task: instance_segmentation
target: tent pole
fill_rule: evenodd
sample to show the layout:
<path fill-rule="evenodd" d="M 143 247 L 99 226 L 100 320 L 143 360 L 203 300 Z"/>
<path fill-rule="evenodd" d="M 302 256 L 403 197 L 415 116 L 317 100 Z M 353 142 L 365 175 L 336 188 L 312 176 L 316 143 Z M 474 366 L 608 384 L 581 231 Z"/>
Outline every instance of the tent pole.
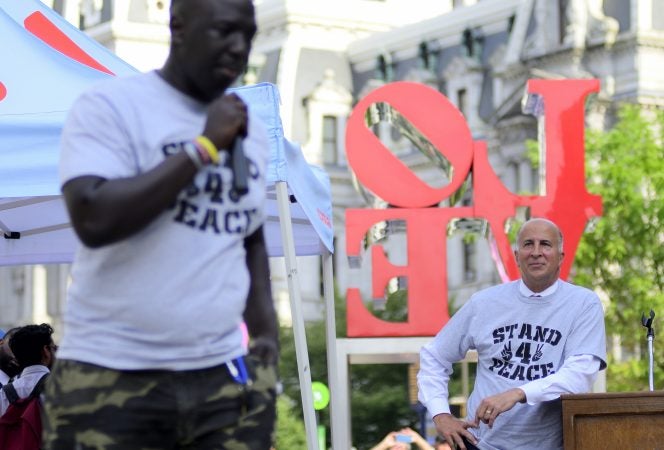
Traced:
<path fill-rule="evenodd" d="M 328 383 L 330 390 L 332 399 L 334 399 L 339 393 L 339 381 L 337 375 L 337 350 L 336 345 L 337 341 L 336 330 L 335 305 L 333 277 L 333 256 L 326 248 L 322 255 L 324 292 L 326 315 L 326 336 L 327 352 L 328 374 Z M 340 425 L 339 421 L 347 414 L 343 411 L 339 410 L 339 403 L 334 400 L 330 404 L 330 421 L 332 444 L 332 449 L 340 449 L 344 448 L 338 430 Z"/>
<path fill-rule="evenodd" d="M 314 408 L 311 375 L 308 355 L 304 322 L 301 305 L 302 305 L 298 271 L 297 270 L 295 250 L 290 211 L 288 188 L 286 181 L 278 181 L 276 185 L 276 190 L 282 241 L 285 259 L 287 275 L 295 345 L 304 420 L 305 425 L 308 450 L 319 450 L 317 428 Z"/>
<path fill-rule="evenodd" d="M 334 427 L 332 431 L 333 444 L 333 450 L 339 450 L 351 448 L 351 430 L 350 417 L 351 413 L 349 389 L 349 359 L 348 344 L 349 338 L 341 338 L 336 341 L 335 348 L 337 352 L 335 362 L 335 370 L 337 390 L 331 397 L 332 410 L 335 414 L 335 418 L 333 421 Z"/>

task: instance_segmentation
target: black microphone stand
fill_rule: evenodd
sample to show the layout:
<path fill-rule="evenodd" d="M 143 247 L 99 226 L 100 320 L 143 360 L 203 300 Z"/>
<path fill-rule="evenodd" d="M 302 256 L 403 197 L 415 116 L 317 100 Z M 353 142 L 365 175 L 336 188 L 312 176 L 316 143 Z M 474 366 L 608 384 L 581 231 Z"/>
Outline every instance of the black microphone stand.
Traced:
<path fill-rule="evenodd" d="M 655 334 L 653 329 L 652 324 L 655 314 L 651 308 L 649 318 L 646 318 L 645 313 L 642 313 L 642 317 L 641 321 L 643 326 L 647 328 L 648 351 L 649 355 L 649 387 L 650 391 L 654 391 L 654 347 L 653 343 Z"/>

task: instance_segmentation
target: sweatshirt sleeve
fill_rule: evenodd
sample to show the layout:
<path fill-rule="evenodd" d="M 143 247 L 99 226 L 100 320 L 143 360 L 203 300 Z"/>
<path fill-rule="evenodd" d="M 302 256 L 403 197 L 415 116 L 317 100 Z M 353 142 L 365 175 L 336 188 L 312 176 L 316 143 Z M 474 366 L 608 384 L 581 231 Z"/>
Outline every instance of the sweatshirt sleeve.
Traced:
<path fill-rule="evenodd" d="M 572 393 L 582 393 L 591 391 L 594 382 L 600 368 L 601 361 L 597 356 L 586 354 L 568 357 L 565 361 L 563 365 L 558 372 L 543 378 L 524 384 L 521 388 L 526 395 L 527 403 L 531 405 L 542 402 L 552 400 L 559 398 L 561 394 Z"/>
<path fill-rule="evenodd" d="M 418 398 L 432 416 L 450 412 L 448 384 L 453 371 L 453 364 L 463 359 L 468 350 L 475 348 L 473 337 L 469 332 L 472 328 L 471 323 L 473 319 L 473 303 L 471 298 L 457 313 L 452 316 L 448 322 L 434 338 L 431 342 L 424 346 L 420 353 L 420 369 L 418 373 Z"/>

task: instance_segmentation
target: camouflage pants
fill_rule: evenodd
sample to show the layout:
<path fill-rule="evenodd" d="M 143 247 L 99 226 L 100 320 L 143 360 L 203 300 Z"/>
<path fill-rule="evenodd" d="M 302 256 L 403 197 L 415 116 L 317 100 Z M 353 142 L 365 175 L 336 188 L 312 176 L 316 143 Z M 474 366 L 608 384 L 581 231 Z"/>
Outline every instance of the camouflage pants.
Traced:
<path fill-rule="evenodd" d="M 44 448 L 48 450 L 164 450 L 168 449 L 189 450 L 268 450 L 272 444 L 275 422 L 276 372 L 274 367 L 261 365 L 247 357 L 247 365 L 253 382 L 245 386 L 235 383 L 224 365 L 208 369 L 188 371 L 118 371 L 76 361 L 60 360 L 56 362 L 46 388 L 43 419 L 44 435 Z"/>

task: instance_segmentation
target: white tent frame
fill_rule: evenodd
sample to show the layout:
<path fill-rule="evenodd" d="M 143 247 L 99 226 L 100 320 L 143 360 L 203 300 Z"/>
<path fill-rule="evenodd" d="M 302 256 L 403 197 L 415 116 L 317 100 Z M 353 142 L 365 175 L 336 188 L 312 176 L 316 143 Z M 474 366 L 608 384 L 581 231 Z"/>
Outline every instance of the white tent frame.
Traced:
<path fill-rule="evenodd" d="M 319 450 L 316 419 L 313 401 L 312 381 L 308 354 L 304 321 L 302 310 L 301 292 L 296 257 L 293 232 L 290 212 L 288 187 L 286 182 L 281 181 L 276 183 L 276 189 L 283 249 L 285 260 L 289 293 L 299 380 L 307 443 L 307 449 L 312 450 Z M 334 305 L 332 255 L 325 247 L 322 252 L 324 292 L 327 313 L 326 318 L 328 362 L 330 359 L 330 345 L 336 341 L 336 334 L 334 324 Z M 336 387 L 329 378 L 330 390 L 335 393 Z M 330 339 L 329 335 L 330 327 L 334 334 L 334 339 Z M 332 313 L 330 315 L 330 304 Z"/>

